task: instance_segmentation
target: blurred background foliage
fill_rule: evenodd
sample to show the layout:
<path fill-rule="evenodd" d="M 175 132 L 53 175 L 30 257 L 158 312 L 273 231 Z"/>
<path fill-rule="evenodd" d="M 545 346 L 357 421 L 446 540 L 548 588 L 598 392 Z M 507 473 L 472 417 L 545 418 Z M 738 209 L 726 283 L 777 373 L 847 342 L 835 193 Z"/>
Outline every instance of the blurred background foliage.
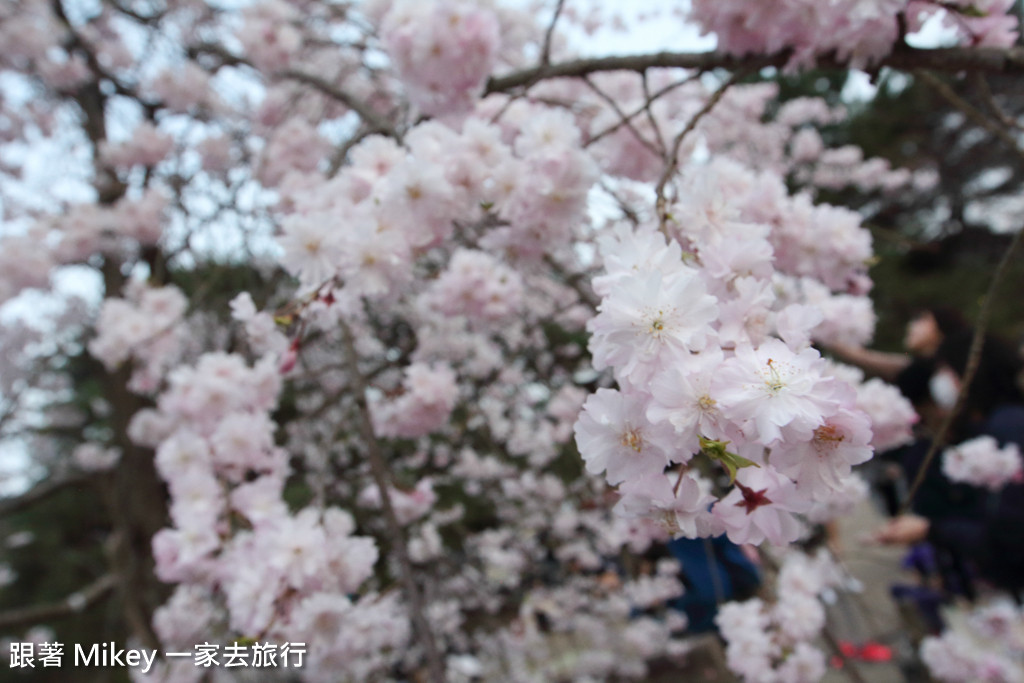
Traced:
<path fill-rule="evenodd" d="M 818 199 L 860 210 L 874 237 L 876 260 L 870 271 L 875 286 L 871 293 L 878 317 L 875 348 L 901 351 L 905 324 L 919 308 L 940 305 L 953 306 L 972 321 L 977 317 L 995 267 L 1010 242 L 1010 231 L 1024 226 L 1024 158 L 991 131 L 979 125 L 921 78 L 887 70 L 869 75 L 877 91 L 871 99 L 842 99 L 850 76 L 846 71 L 817 70 L 797 75 L 770 78 L 779 84 L 779 103 L 803 96 L 822 96 L 833 106 L 845 106 L 850 116 L 843 122 L 819 130 L 827 145 L 857 145 L 866 157 L 882 157 L 896 167 L 934 170 L 938 180 L 932 188 L 909 188 L 891 196 L 867 196 L 855 189 L 818 192 Z M 964 101 L 997 117 L 1015 120 L 1024 115 L 1024 92 L 1014 77 L 989 76 L 973 78 L 964 85 L 954 85 L 953 79 L 944 79 Z M 1014 345 L 1024 344 L 1024 258 L 1011 263 L 1004 284 L 993 301 L 990 329 Z"/>

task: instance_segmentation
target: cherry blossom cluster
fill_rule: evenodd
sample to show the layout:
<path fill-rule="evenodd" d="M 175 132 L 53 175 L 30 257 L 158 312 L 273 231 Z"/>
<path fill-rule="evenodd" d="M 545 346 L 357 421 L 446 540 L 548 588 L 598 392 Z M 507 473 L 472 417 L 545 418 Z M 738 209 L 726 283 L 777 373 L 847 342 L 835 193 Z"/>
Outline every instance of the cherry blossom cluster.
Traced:
<path fill-rule="evenodd" d="M 477 675 L 489 680 L 549 680 L 562 677 L 644 679 L 650 659 L 679 656 L 685 648 L 679 637 L 685 627 L 685 618 L 664 608 L 664 602 L 682 593 L 676 561 L 661 560 L 651 572 L 632 576 L 611 560 L 625 552 L 642 553 L 668 538 L 654 526 L 636 525 L 609 516 L 607 509 L 576 504 L 576 495 L 552 475 L 516 474 L 516 466 L 490 463 L 488 476 L 478 478 L 479 495 L 496 504 L 502 525 L 472 535 L 454 558 L 450 549 L 421 559 L 423 572 L 432 567 L 449 568 L 435 589 L 439 594 L 435 605 L 445 604 L 440 595 L 448 596 L 448 619 L 437 626 L 453 650 L 464 654 L 448 658 L 449 675 L 460 681 Z M 503 615 L 500 628 L 476 628 L 450 620 L 463 612 Z M 460 454 L 457 478 L 466 481 L 466 464 L 478 468 L 479 459 Z M 453 522 L 450 514 L 437 511 L 432 514 L 441 528 Z"/>
<path fill-rule="evenodd" d="M 305 38 L 300 22 L 300 11 L 290 3 L 280 0 L 271 0 L 248 6 L 243 13 L 241 26 L 234 32 L 242 45 L 246 54 L 258 69 L 273 72 L 286 68 L 299 54 Z"/>
<path fill-rule="evenodd" d="M 67 206 L 62 215 L 42 215 L 26 231 L 5 236 L 0 254 L 0 265 L 5 275 L 0 282 L 0 304 L 27 289 L 47 289 L 50 273 L 60 265 L 80 263 L 97 253 L 135 252 L 142 246 L 155 246 L 162 234 L 168 198 L 161 190 L 150 189 L 135 197 L 124 197 L 111 206 L 103 206 L 93 203 L 78 203 Z"/>
<path fill-rule="evenodd" d="M 871 446 L 878 452 L 884 452 L 912 442 L 913 438 L 912 428 L 919 418 L 912 405 L 900 392 L 898 388 L 877 378 L 865 379 L 865 375 L 860 369 L 837 362 L 830 362 L 830 373 L 857 389 L 857 407 L 869 417 L 872 427 L 872 435 Z"/>
<path fill-rule="evenodd" d="M 630 584 L 618 589 L 591 579 L 578 578 L 561 586 L 531 591 L 520 607 L 514 629 L 504 630 L 482 642 L 481 651 L 487 656 L 473 662 L 472 673 L 486 680 L 509 680 L 536 681 L 620 678 L 626 680 L 642 680 L 647 674 L 646 661 L 658 657 L 678 658 L 686 653 L 687 645 L 677 636 L 685 627 L 685 617 L 672 611 L 660 619 L 649 615 L 630 619 L 630 612 L 638 606 L 627 596 L 638 591 Z M 671 578 L 668 587 L 657 592 L 656 598 L 674 597 L 680 587 L 677 579 Z"/>
<path fill-rule="evenodd" d="M 140 281 L 133 281 L 125 299 L 112 297 L 104 300 L 96 324 L 97 335 L 89 344 L 89 352 L 112 371 L 128 361 L 132 362 L 131 388 L 138 393 L 149 393 L 158 388 L 167 370 L 179 360 L 187 331 L 183 322 L 188 303 L 183 293 L 175 287 L 150 288 Z"/>
<path fill-rule="evenodd" d="M 848 115 L 844 107 L 828 105 L 821 97 L 799 97 L 774 107 L 780 89 L 774 83 L 733 85 L 725 92 L 717 106 L 697 123 L 694 134 L 681 141 L 681 156 L 688 156 L 705 150 L 714 157 L 729 157 L 752 169 L 775 172 L 809 188 L 838 189 L 852 186 L 863 192 L 891 193 L 908 187 L 927 188 L 938 182 L 935 172 L 926 167 L 914 171 L 892 167 L 888 161 L 877 157 L 865 158 L 862 150 L 856 146 L 828 147 L 818 129 L 842 123 Z M 579 104 L 579 122 L 588 148 L 606 174 L 645 183 L 656 183 L 663 171 L 668 142 L 704 106 L 714 89 L 674 69 L 651 69 L 645 79 L 625 71 L 593 74 L 588 85 L 573 81 L 541 84 L 534 89 L 548 98 L 570 98 Z M 645 112 L 622 125 L 621 113 Z M 607 99 L 614 98 L 616 107 L 609 106 Z M 651 93 L 661 94 L 651 102 Z"/>
<path fill-rule="evenodd" d="M 465 249 L 460 249 L 453 254 L 446 270 L 431 287 L 428 295 L 432 307 L 448 316 L 463 315 L 472 321 L 491 321 L 498 323 L 517 313 L 522 304 L 522 278 L 519 273 L 485 252 Z"/>
<path fill-rule="evenodd" d="M 23 234 L 6 236 L 3 241 L 3 248 L 0 252 L 0 268 L 5 275 L 0 281 L 0 303 L 8 301 L 27 289 L 44 289 L 49 285 L 51 269 L 56 265 L 52 253 L 38 248 L 45 236 L 45 231 L 36 229 Z"/>
<path fill-rule="evenodd" d="M 490 228 L 478 238 L 480 246 L 493 251 L 518 250 L 521 256 L 536 258 L 569 242 L 572 222 L 581 218 L 587 193 L 597 177 L 593 164 L 580 148 L 579 134 L 569 114 L 520 102 L 509 109 L 527 119 L 521 128 L 501 127 L 474 118 L 459 132 L 435 122 L 419 125 L 405 137 L 405 149 L 382 137 L 371 137 L 352 150 L 353 163 L 329 181 L 306 185 L 291 201 L 302 209 L 284 217 L 280 242 L 284 250 L 283 264 L 306 284 L 318 286 L 334 277 L 345 283 L 345 294 L 375 298 L 393 297 L 410 286 L 414 261 L 428 250 L 458 236 L 469 237 L 475 226 Z M 449 314 L 486 312 L 485 317 L 499 317 L 516 306 L 517 282 L 506 268 L 486 268 L 488 256 L 461 251 L 447 264 L 450 272 L 437 282 L 433 298 L 459 290 L 462 304 L 447 300 L 440 305 Z M 348 227 L 345 231 L 331 229 L 341 221 Z"/>
<path fill-rule="evenodd" d="M 793 51 L 789 67 L 809 67 L 819 56 L 834 55 L 838 60 L 863 68 L 889 54 L 901 38 L 900 20 L 911 31 L 916 31 L 933 15 L 940 14 L 945 24 L 955 29 L 961 42 L 968 45 L 1007 47 L 1014 44 L 1017 36 L 1017 19 L 1009 14 L 1013 4 L 1011 0 L 935 2 L 928 0 L 874 0 L 867 2 L 844 0 L 823 5 L 809 0 L 789 3 L 781 7 L 761 3 L 721 2 L 714 0 L 694 0 L 692 16 L 705 30 L 716 35 L 721 49 L 732 54 L 773 54 L 788 49 Z"/>
<path fill-rule="evenodd" d="M 798 538 L 802 527 L 795 516 L 844 489 L 852 467 L 872 457 L 872 421 L 858 405 L 858 391 L 808 344 L 817 335 L 833 339 L 833 329 L 823 327 L 823 307 L 800 295 L 802 289 L 817 289 L 828 301 L 831 289 L 865 288 L 864 264 L 870 253 L 870 241 L 855 214 L 789 197 L 778 180 L 749 173 L 732 162 L 715 162 L 684 177 L 666 226 L 670 239 L 653 227 L 623 228 L 599 240 L 607 273 L 594 280 L 594 288 L 603 298 L 588 327 L 594 366 L 612 369 L 620 389 L 600 389 L 588 399 L 576 427 L 576 440 L 589 472 L 604 473 L 608 484 L 619 486 L 621 511 L 628 515 L 646 515 L 662 520 L 673 533 L 694 537 L 726 532 L 735 543 L 788 542 Z M 728 471 L 736 485 L 724 496 L 716 496 L 699 475 L 714 460 Z M 887 436 L 885 446 L 907 433 L 913 412 L 893 392 L 885 422 L 897 416 L 906 420 L 897 434 Z M 856 339 L 870 332 L 874 317 L 865 298 L 866 330 L 846 333 Z M 829 230 L 831 240 L 820 242 L 819 231 Z"/>
<path fill-rule="evenodd" d="M 422 364 L 412 364 L 406 368 L 402 395 L 393 401 L 375 404 L 373 414 L 375 432 L 378 436 L 412 438 L 422 436 L 436 430 L 445 424 L 458 397 L 458 389 L 454 373 L 444 366 L 432 367 Z"/>
<path fill-rule="evenodd" d="M 3 206 L 22 209 L 0 252 L 0 302 L 28 288 L 47 289 L 53 267 L 74 264 L 104 275 L 104 299 L 82 339 L 113 376 L 130 366 L 130 390 L 155 398 L 156 408 L 135 413 L 128 433 L 168 486 L 168 525 L 153 540 L 157 576 L 177 587 L 152 624 L 166 649 L 241 638 L 309 643 L 304 680 L 424 679 L 425 648 L 410 623 L 411 598 L 399 589 L 404 548 L 450 680 L 643 679 L 651 659 L 682 655 L 685 618 L 663 607 L 681 591 L 678 565 L 664 560 L 648 571 L 620 558 L 657 551 L 671 536 L 727 533 L 735 542 L 791 541 L 801 533 L 800 514 L 817 523 L 846 512 L 866 493 L 851 467 L 908 438 L 914 412 L 893 388 L 825 361 L 810 343 L 867 343 L 875 323 L 867 293 L 871 240 L 857 213 L 818 202 L 813 189 L 791 194 L 790 184 L 886 192 L 929 181 L 848 147 L 830 149 L 816 130 L 844 116 L 820 99 L 802 98 L 777 107 L 773 84 L 735 85 L 709 110 L 712 85 L 676 68 L 554 79 L 480 99 L 491 75 L 573 55 L 535 13 L 484 0 L 377 0 L 356 4 L 280 0 L 229 5 L 175 0 L 159 9 L 89 2 L 64 17 L 43 0 L 21 0 L 0 9 L 0 66 L 30 98 L 0 110 L 0 144 L 38 136 L 56 143 L 71 120 L 90 201 L 60 199 L 38 210 L 1 186 Z M 940 12 L 935 4 L 892 2 L 788 7 L 769 18 L 751 4 L 695 2 L 695 13 L 731 53 L 795 48 L 795 64 L 842 46 L 858 64 L 886 53 L 895 41 L 885 10 Z M 779 602 L 723 609 L 733 668 L 764 680 L 809 681 L 822 672 L 822 655 L 809 645 L 821 624 L 822 562 L 791 560 L 784 567 Z M 945 12 L 982 44 L 1001 44 L 1009 33 L 1002 0 Z M 122 467 L 120 449 L 86 439 L 69 452 L 82 470 Z M 202 271 L 231 284 L 230 322 L 216 283 L 186 300 L 184 283 Z M 197 680 L 204 672 L 188 664 L 162 663 L 163 680 Z M 215 256 L 225 247 L 232 262 L 243 250 L 254 258 L 243 278 Z M 593 200 L 607 194 L 626 218 L 605 221 Z M 27 165 L 3 156 L 0 173 L 15 176 Z M 372 447 L 385 463 L 384 483 L 368 464 Z M 3 358 L 3 394 L 15 384 Z"/>
<path fill-rule="evenodd" d="M 155 627 L 168 647 L 190 645 L 198 632 L 238 638 L 303 637 L 310 646 L 310 680 L 329 680 L 341 667 L 356 679 L 387 665 L 383 653 L 401 646 L 408 636 L 407 616 L 399 600 L 362 589 L 379 557 L 375 539 L 356 535 L 353 515 L 336 507 L 307 507 L 293 513 L 282 496 L 290 468 L 288 454 L 275 443 L 275 425 L 268 414 L 276 405 L 282 383 L 276 362 L 271 355 L 250 368 L 240 356 L 220 353 L 201 356 L 194 366 L 181 366 L 168 373 L 166 391 L 160 395 L 156 409 L 139 412 L 131 427 L 133 439 L 156 448 L 156 464 L 171 493 L 170 516 L 174 525 L 158 533 L 153 539 L 157 574 L 162 580 L 179 584 L 174 597 L 156 614 Z M 186 675 L 192 663 L 168 662 L 169 675 Z M 207 606 L 196 612 L 196 600 Z"/>
<path fill-rule="evenodd" d="M 869 415 L 873 426 L 872 445 L 879 453 L 912 441 L 912 425 L 918 421 L 918 416 L 909 401 L 900 394 L 896 388 L 876 378 L 868 380 L 858 387 L 858 407 Z"/>
<path fill-rule="evenodd" d="M 117 251 L 155 245 L 162 235 L 168 199 L 163 192 L 151 188 L 136 198 L 123 198 L 111 207 L 102 207 L 93 203 L 71 205 L 65 214 L 42 223 L 37 227 L 51 230 L 59 236 L 52 250 L 53 257 L 60 263 L 79 263 L 98 251 Z"/>
<path fill-rule="evenodd" d="M 929 188 L 937 182 L 936 172 L 926 167 L 911 171 L 905 168 L 894 168 L 887 160 L 877 157 L 865 158 L 862 149 L 851 144 L 832 148 L 823 141 L 821 129 L 844 123 L 848 115 L 845 107 L 829 105 L 824 99 L 816 97 L 798 97 L 784 102 L 775 110 L 772 105 L 780 93 L 776 83 L 760 83 L 732 87 L 723 96 L 719 106 L 710 112 L 697 126 L 710 153 L 715 156 L 727 156 L 752 169 L 774 171 L 813 192 L 815 188 L 834 190 L 851 187 L 865 193 L 891 194 L 909 188 Z M 742 125 L 738 123 L 752 117 L 759 120 Z"/>
<path fill-rule="evenodd" d="M 866 480 L 855 472 L 851 476 L 843 479 L 838 487 L 833 490 L 832 495 L 822 500 L 815 501 L 805 514 L 808 521 L 818 524 L 824 524 L 828 522 L 848 517 L 854 512 L 857 507 L 869 499 L 870 489 Z"/>
<path fill-rule="evenodd" d="M 72 458 L 76 466 L 86 471 L 99 471 L 108 470 L 114 467 L 122 455 L 120 449 L 115 447 L 104 447 L 96 443 L 87 442 L 77 445 L 72 453 Z"/>
<path fill-rule="evenodd" d="M 547 339 L 526 333 L 554 305 L 574 304 L 579 296 L 552 282 L 544 271 L 514 271 L 481 251 L 455 250 L 445 271 L 420 285 L 404 288 L 413 314 L 404 319 L 414 326 L 417 347 L 401 372 L 376 372 L 367 397 L 377 435 L 393 454 L 395 471 L 436 471 L 434 475 L 388 488 L 392 504 L 409 537 L 409 554 L 422 581 L 431 587 L 427 615 L 450 655 L 446 662 L 451 676 L 461 671 L 506 671 L 508 661 L 533 660 L 541 681 L 552 664 L 537 655 L 565 647 L 564 638 L 556 634 L 522 638 L 523 621 L 497 630 L 468 625 L 473 613 L 503 614 L 532 599 L 518 591 L 539 581 L 557 587 L 575 603 L 594 606 L 569 628 L 590 634 L 575 641 L 570 650 L 588 672 L 642 676 L 647 660 L 678 651 L 679 621 L 644 620 L 643 647 L 618 648 L 615 659 L 605 656 L 610 643 L 617 643 L 632 608 L 644 608 L 679 594 L 678 578 L 666 575 L 626 582 L 624 589 L 596 591 L 594 573 L 626 548 L 639 553 L 668 537 L 654 525 L 610 518 L 606 507 L 593 505 L 603 487 L 594 479 L 577 480 L 569 490 L 563 480 L 541 470 L 564 450 L 585 393 L 560 372 L 549 373 L 548 385 L 562 388 L 537 395 L 536 370 L 518 364 L 502 368 L 500 343 L 554 363 L 580 364 L 579 348 L 561 357 L 546 349 Z M 316 418 L 289 425 L 295 452 L 322 449 L 336 454 L 333 463 L 307 456 L 306 468 L 348 467 L 350 474 L 327 491 L 348 498 L 357 509 L 373 511 L 366 527 L 385 539 L 390 532 L 380 522 L 381 493 L 350 453 L 361 450 L 358 438 L 339 444 L 338 430 L 351 430 L 352 398 L 342 390 L 340 399 L 327 396 L 302 407 Z M 320 340 L 301 343 L 297 362 L 285 372 L 301 387 L 308 372 L 321 392 L 348 386 L 350 373 L 337 370 L 336 353 L 320 353 L 324 340 L 337 337 L 337 318 L 346 298 L 344 289 L 313 298 L 290 325 L 317 329 Z M 279 354 L 287 339 L 266 330 L 275 318 L 256 310 L 251 297 L 239 297 L 231 304 L 251 344 L 272 337 Z M 381 353 L 366 320 L 348 319 L 357 333 L 355 347 L 369 361 Z M 467 508 L 494 507 L 498 523 L 468 534 L 462 527 L 471 521 Z M 491 313 L 511 289 L 502 280 L 515 283 L 515 300 L 522 299 L 523 317 Z M 465 504 L 453 506 L 440 501 L 454 489 Z M 464 537 L 455 550 L 447 540 L 456 529 Z M 414 443 L 411 451 L 392 446 L 392 438 Z M 455 301 L 438 296 L 442 289 L 455 292 Z M 586 316 L 578 315 L 573 328 L 582 331 Z M 410 647 L 406 656 L 413 666 L 418 654 Z M 310 486 L 322 485 L 311 472 Z M 494 265 L 490 274 L 481 264 Z"/>
<path fill-rule="evenodd" d="M 154 166 L 161 162 L 171 151 L 174 145 L 174 138 L 147 122 L 143 122 L 135 128 L 131 138 L 119 143 L 104 145 L 100 150 L 103 160 L 112 165 L 121 167 L 144 166 Z"/>
<path fill-rule="evenodd" d="M 381 37 L 389 55 L 393 59 L 399 76 L 409 86 L 408 97 L 427 114 L 438 115 L 469 109 L 482 89 L 484 81 L 496 63 L 500 44 L 500 23 L 494 11 L 477 3 L 452 1 L 422 3 L 408 0 L 394 3 L 382 20 Z"/>
<path fill-rule="evenodd" d="M 939 636 L 926 637 L 921 643 L 920 654 L 930 673 L 937 680 L 946 683 L 966 683 L 970 681 L 989 683 L 1018 683 L 1024 680 L 1024 668 L 1021 663 L 1024 652 L 1024 618 L 1019 607 L 1008 601 L 993 601 L 951 621 L 950 627 Z"/>
<path fill-rule="evenodd" d="M 998 491 L 1010 482 L 1020 482 L 1022 475 L 1022 460 L 1020 451 L 1016 444 L 1010 442 L 1002 448 L 992 436 L 981 436 L 961 443 L 944 451 L 942 463 L 942 471 L 950 480 L 987 488 L 992 491 Z"/>
<path fill-rule="evenodd" d="M 821 551 L 813 557 L 796 552 L 788 553 L 778 574 L 775 604 L 770 604 L 759 598 L 741 602 L 729 602 L 721 607 L 716 622 L 726 643 L 726 658 L 728 667 L 747 683 L 811 683 L 821 680 L 826 670 L 826 656 L 812 643 L 818 638 L 827 617 L 820 597 L 841 584 L 842 574 L 826 552 Z"/>

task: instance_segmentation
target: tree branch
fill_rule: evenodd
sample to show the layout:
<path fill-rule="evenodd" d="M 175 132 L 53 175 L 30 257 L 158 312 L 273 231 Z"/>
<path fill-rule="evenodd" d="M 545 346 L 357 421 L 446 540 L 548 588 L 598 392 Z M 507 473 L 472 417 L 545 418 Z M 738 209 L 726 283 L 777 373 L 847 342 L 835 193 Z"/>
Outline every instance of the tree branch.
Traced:
<path fill-rule="evenodd" d="M 430 679 L 434 683 L 442 683 L 446 680 L 444 666 L 428 620 L 422 594 L 416 580 L 406 541 L 405 531 L 398 519 L 391 498 L 389 476 L 386 463 L 378 441 L 374 432 L 367 403 L 365 382 L 358 366 L 358 355 L 351 329 L 344 321 L 341 325 L 344 349 L 351 377 L 351 387 L 359 414 L 359 431 L 364 442 L 372 476 L 380 493 L 385 519 L 399 564 L 402 582 L 409 602 L 411 617 L 425 651 Z"/>
<path fill-rule="evenodd" d="M 12 497 L 0 498 L 0 517 L 7 516 L 19 512 L 32 506 L 37 503 L 49 498 L 65 489 L 74 487 L 84 483 L 90 479 L 90 475 L 84 473 L 65 477 L 60 479 L 48 479 L 38 484 L 25 493 Z"/>
<path fill-rule="evenodd" d="M 991 113 L 1002 125 L 1011 130 L 1014 129 L 1020 130 L 1024 128 L 1019 121 L 1014 119 L 998 104 L 985 76 L 981 73 L 975 73 L 973 80 Z"/>
<path fill-rule="evenodd" d="M 353 96 L 319 76 L 292 69 L 282 72 L 277 75 L 303 83 L 340 102 L 358 114 L 372 131 L 380 133 L 401 141 L 401 136 L 391 123 L 375 111 L 365 102 Z"/>
<path fill-rule="evenodd" d="M 295 69 L 290 69 L 272 75 L 278 77 L 294 80 L 314 88 L 323 94 L 336 100 L 358 114 L 371 133 L 380 133 L 401 141 L 401 136 L 394 126 L 365 102 L 355 97 L 322 77 Z M 190 58 L 194 58 L 203 53 L 214 55 L 226 66 L 246 66 L 256 69 L 250 61 L 232 54 L 222 46 L 214 43 L 203 43 L 190 46 L 187 51 Z"/>
<path fill-rule="evenodd" d="M 584 147 L 589 147 L 604 137 L 618 130 L 630 121 L 646 111 L 651 118 L 651 122 L 659 137 L 659 142 L 663 143 L 660 129 L 654 120 L 650 110 L 651 105 L 659 98 L 680 87 L 694 80 L 697 76 L 696 74 L 675 81 L 652 93 L 647 94 L 646 78 L 644 82 L 645 96 L 644 104 L 616 122 L 586 140 Z"/>
<path fill-rule="evenodd" d="M 928 72 L 919 70 L 914 72 L 914 77 L 919 78 L 932 88 L 942 97 L 976 124 L 994 135 L 1007 145 L 1009 149 L 1024 159 L 1024 153 L 1013 136 L 1009 133 L 1007 129 L 987 116 L 981 111 L 961 97 L 946 83 Z"/>
<path fill-rule="evenodd" d="M 564 0 L 558 0 L 553 16 L 545 34 L 540 61 L 541 65 L 546 65 L 550 63 L 550 49 L 555 27 L 562 12 L 564 4 Z"/>
<path fill-rule="evenodd" d="M 580 77 L 597 72 L 622 70 L 640 72 L 655 68 L 679 68 L 703 70 L 722 68 L 732 70 L 743 68 L 784 67 L 791 57 L 787 51 L 772 55 L 738 57 L 717 52 L 685 53 L 663 51 L 648 54 L 579 59 L 555 64 L 544 64 L 488 79 L 484 94 L 501 93 L 532 85 L 542 80 L 565 77 Z M 875 64 L 874 68 L 889 67 L 901 70 L 928 69 L 949 72 L 972 71 L 1024 74 L 1024 48 L 967 48 L 923 49 L 901 46 Z M 815 65 L 819 68 L 848 69 L 849 65 L 834 58 L 821 57 Z"/>
<path fill-rule="evenodd" d="M 59 602 L 13 610 L 6 612 L 0 613 L 0 629 L 8 629 L 37 624 L 43 622 L 62 618 L 80 613 L 107 596 L 117 584 L 117 578 L 115 574 L 106 574 L 81 590 L 74 593 Z"/>
<path fill-rule="evenodd" d="M 328 167 L 327 177 L 332 178 L 338 173 L 347 158 L 349 152 L 357 145 L 374 132 L 372 129 L 364 125 L 335 150 Z"/>
<path fill-rule="evenodd" d="M 734 84 L 748 72 L 747 68 L 741 68 L 732 74 L 729 80 L 723 84 L 712 94 L 704 105 L 690 120 L 687 124 L 677 135 L 673 142 L 671 152 L 662 175 L 656 187 L 656 209 L 661 231 L 670 239 L 666 228 L 668 217 L 667 199 L 665 195 L 665 189 L 668 182 L 677 169 L 679 152 L 684 139 L 697 125 L 718 103 L 729 89 Z"/>
<path fill-rule="evenodd" d="M 653 143 L 646 139 L 638 129 L 632 124 L 632 118 L 625 113 L 614 99 L 602 90 L 588 77 L 584 76 L 582 81 L 607 104 L 614 110 L 619 119 L 641 144 L 653 154 L 657 157 L 665 157 L 665 149 L 659 150 Z M 656 125 L 654 128 L 657 131 Z"/>

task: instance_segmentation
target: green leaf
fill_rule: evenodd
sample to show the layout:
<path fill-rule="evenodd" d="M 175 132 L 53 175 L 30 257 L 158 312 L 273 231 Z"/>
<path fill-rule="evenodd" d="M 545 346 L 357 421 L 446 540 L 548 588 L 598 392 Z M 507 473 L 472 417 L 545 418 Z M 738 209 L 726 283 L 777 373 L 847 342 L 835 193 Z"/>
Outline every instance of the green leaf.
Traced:
<path fill-rule="evenodd" d="M 730 478 L 730 484 L 735 483 L 736 476 L 739 469 L 752 466 L 759 467 L 758 463 L 749 460 L 727 450 L 726 447 L 730 442 L 713 440 L 700 436 L 699 438 L 702 451 L 707 457 L 720 463 L 728 471 Z"/>

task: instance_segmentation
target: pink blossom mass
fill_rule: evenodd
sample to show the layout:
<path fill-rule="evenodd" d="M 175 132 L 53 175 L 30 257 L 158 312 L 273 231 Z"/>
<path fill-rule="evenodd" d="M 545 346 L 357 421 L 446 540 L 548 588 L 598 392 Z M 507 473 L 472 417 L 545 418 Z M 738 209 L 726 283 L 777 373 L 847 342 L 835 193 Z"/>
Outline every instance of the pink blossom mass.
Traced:
<path fill-rule="evenodd" d="M 893 312 L 911 308 L 913 287 L 894 301 L 881 264 L 971 242 L 1000 210 L 1019 219 L 1019 203 L 997 193 L 1020 182 L 1017 167 L 981 145 L 1016 143 L 1020 126 L 1004 84 L 1024 73 L 1012 0 L 694 0 L 688 3 L 466 0 L 6 0 L 0 11 L 0 511 L 9 540 L 0 545 L 1 622 L 13 680 L 63 640 L 66 666 L 81 633 L 160 653 L 149 672 L 129 671 L 130 680 L 197 683 L 235 680 L 227 666 L 205 667 L 178 655 L 216 645 L 222 662 L 241 647 L 252 659 L 279 645 L 278 663 L 246 672 L 259 681 L 583 682 L 699 679 L 697 649 L 710 643 L 723 681 L 806 683 L 826 677 L 834 596 L 855 591 L 830 532 L 870 507 L 873 456 L 934 436 L 934 402 L 905 399 L 892 374 L 839 364 L 840 348 L 894 344 Z M 1021 681 L 1020 608 L 1004 604 L 923 641 L 920 659 L 942 681 Z M 965 431 L 936 451 L 946 477 L 998 497 L 1022 484 L 1020 448 Z M 956 126 L 974 126 L 979 174 L 957 186 L 958 166 L 924 144 Z M 916 96 L 910 115 L 859 96 L 860 81 L 883 102 Z M 991 204 L 958 202 L 960 188 L 977 186 Z M 977 244 L 1002 244 L 1012 231 L 994 229 Z M 978 96 L 958 114 L 936 103 Z M 965 284 L 961 301 L 989 314 Z M 975 146 L 948 149 L 975 163 Z M 722 575 L 730 596 L 711 595 Z M 934 34 L 942 47 L 914 47 Z"/>

